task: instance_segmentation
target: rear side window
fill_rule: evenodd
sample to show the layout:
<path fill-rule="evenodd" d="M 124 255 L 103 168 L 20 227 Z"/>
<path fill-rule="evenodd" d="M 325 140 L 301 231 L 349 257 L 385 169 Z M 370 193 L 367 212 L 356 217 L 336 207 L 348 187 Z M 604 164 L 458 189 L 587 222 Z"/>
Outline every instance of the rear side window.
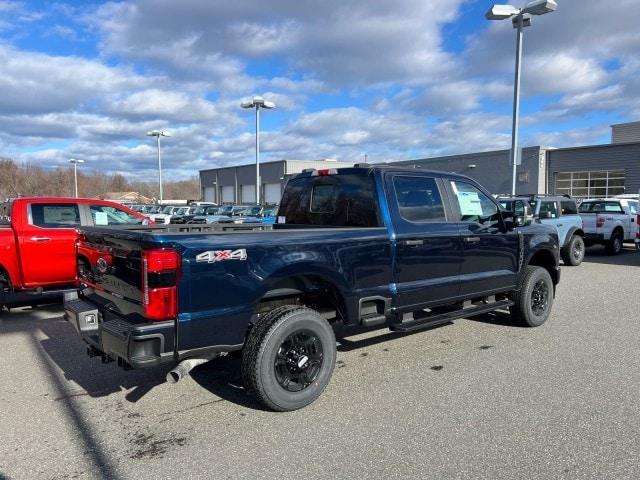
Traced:
<path fill-rule="evenodd" d="M 378 206 L 373 177 L 369 175 L 340 174 L 323 176 L 306 176 L 291 179 L 287 184 L 279 206 L 277 224 L 343 227 L 377 227 L 381 224 L 378 217 Z"/>
<path fill-rule="evenodd" d="M 31 204 L 31 222 L 33 225 L 45 228 L 72 228 L 80 224 L 80 218 L 79 209 L 77 204 L 51 204 L 39 203 L 37 204 Z"/>
<path fill-rule="evenodd" d="M 561 201 L 561 209 L 562 215 L 574 215 L 578 213 L 577 207 L 575 203 L 575 202 L 568 200 L 566 200 Z"/>
<path fill-rule="evenodd" d="M 441 196 L 434 178 L 415 176 L 395 176 L 393 180 L 396 198 L 398 205 L 400 216 L 407 221 L 416 223 L 437 222 L 445 222 L 446 218 Z"/>

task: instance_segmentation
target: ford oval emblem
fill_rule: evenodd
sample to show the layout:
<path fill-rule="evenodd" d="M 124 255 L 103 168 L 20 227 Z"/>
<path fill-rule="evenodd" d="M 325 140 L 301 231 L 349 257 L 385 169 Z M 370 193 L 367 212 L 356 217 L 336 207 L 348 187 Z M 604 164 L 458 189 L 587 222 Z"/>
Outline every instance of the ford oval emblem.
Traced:
<path fill-rule="evenodd" d="M 103 274 L 107 273 L 109 267 L 108 263 L 106 259 L 102 257 L 99 257 L 96 263 L 96 266 L 99 273 Z"/>

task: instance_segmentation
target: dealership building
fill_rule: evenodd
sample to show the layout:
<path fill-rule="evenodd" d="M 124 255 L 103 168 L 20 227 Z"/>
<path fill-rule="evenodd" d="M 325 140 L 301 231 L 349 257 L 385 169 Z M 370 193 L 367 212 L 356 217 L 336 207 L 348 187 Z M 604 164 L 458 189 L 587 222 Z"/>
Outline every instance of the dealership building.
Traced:
<path fill-rule="evenodd" d="M 522 148 L 521 165 L 517 166 L 517 194 L 545 193 L 550 194 L 568 194 L 577 198 L 613 196 L 626 193 L 637 194 L 640 190 L 640 121 L 612 126 L 612 140 L 610 144 L 562 148 L 535 146 Z M 492 151 L 394 162 L 388 164 L 416 168 L 420 168 L 460 173 L 474 178 L 494 194 L 511 193 L 512 171 L 509 161 L 509 150 Z M 200 177 L 203 199 L 217 203 L 227 202 L 244 203 L 255 202 L 255 164 L 233 167 L 227 167 L 200 171 Z M 266 203 L 277 203 L 286 182 L 290 176 L 307 168 L 336 168 L 354 165 L 349 163 L 326 160 L 311 161 L 282 160 L 261 164 L 262 196 Z"/>
<path fill-rule="evenodd" d="M 200 171 L 200 184 L 203 200 L 220 204 L 225 203 L 246 204 L 256 203 L 255 192 L 256 174 L 255 163 L 245 165 L 215 168 Z M 320 169 L 352 167 L 353 163 L 338 162 L 332 159 L 310 160 L 282 160 L 260 163 L 261 190 L 260 197 L 263 204 L 275 204 L 279 203 L 284 186 L 291 176 L 301 172 L 305 169 Z"/>

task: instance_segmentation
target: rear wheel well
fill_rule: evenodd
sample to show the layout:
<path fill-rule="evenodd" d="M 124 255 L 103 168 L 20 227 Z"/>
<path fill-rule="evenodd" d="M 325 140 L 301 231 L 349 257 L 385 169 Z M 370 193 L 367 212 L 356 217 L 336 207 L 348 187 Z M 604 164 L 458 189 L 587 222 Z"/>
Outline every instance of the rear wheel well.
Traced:
<path fill-rule="evenodd" d="M 7 288 L 11 288 L 11 279 L 6 269 L 1 265 L 0 266 L 0 284 L 6 284 Z"/>
<path fill-rule="evenodd" d="M 342 295 L 333 283 L 320 276 L 314 275 L 301 275 L 280 280 L 268 290 L 257 305 L 255 314 L 263 314 L 281 305 L 293 304 L 304 305 L 318 311 L 329 320 L 341 320 L 345 318 L 346 308 Z"/>
<path fill-rule="evenodd" d="M 617 225 L 613 230 L 611 235 L 611 239 L 617 233 L 619 233 L 624 239 L 624 230 L 621 226 Z"/>
<path fill-rule="evenodd" d="M 554 255 L 548 250 L 540 250 L 534 254 L 532 258 L 529 260 L 528 265 L 535 266 L 539 266 L 545 268 L 549 273 L 555 286 L 558 282 L 558 273 L 556 267 L 556 260 Z"/>

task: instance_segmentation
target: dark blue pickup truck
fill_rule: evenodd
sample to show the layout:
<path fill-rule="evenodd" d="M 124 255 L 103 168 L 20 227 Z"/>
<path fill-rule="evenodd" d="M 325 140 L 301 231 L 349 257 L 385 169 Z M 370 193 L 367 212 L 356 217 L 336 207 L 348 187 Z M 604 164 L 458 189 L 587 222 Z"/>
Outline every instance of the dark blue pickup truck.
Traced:
<path fill-rule="evenodd" d="M 66 301 L 66 315 L 89 346 L 88 352 L 130 369 L 166 363 L 177 365 L 166 377 L 175 382 L 197 365 L 228 352 L 241 351 L 244 386 L 265 406 L 280 411 L 298 409 L 314 401 L 328 384 L 336 360 L 336 342 L 331 323 L 386 327 L 394 331 L 408 332 L 500 309 L 510 309 L 513 321 L 525 326 L 540 326 L 549 316 L 560 275 L 558 237 L 555 228 L 533 223 L 502 210 L 492 196 L 470 178 L 448 173 L 365 165 L 347 169 L 306 171 L 288 181 L 273 230 L 261 225 L 240 231 L 207 231 L 207 227 L 136 227 L 129 229 L 81 228 L 78 246 L 78 275 L 82 287 L 77 298 Z"/>

